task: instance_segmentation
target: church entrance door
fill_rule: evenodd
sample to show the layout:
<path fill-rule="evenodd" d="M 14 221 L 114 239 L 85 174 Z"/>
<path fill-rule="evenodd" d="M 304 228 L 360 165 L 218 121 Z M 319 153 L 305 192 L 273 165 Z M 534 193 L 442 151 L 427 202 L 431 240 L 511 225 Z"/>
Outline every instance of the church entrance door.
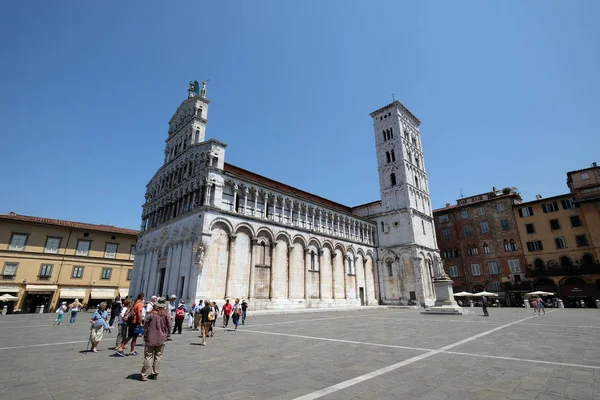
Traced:
<path fill-rule="evenodd" d="M 364 292 L 364 288 L 362 287 L 359 288 L 359 293 L 361 304 L 361 306 L 363 306 L 365 305 Z"/>

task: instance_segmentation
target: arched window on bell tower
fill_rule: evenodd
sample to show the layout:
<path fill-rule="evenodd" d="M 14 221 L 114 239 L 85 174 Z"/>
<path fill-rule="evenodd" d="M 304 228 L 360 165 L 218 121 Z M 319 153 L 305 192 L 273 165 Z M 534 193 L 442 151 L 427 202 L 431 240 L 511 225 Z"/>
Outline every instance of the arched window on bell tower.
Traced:
<path fill-rule="evenodd" d="M 391 186 L 395 186 L 396 184 L 396 177 L 395 173 L 392 173 L 390 176 Z"/>
<path fill-rule="evenodd" d="M 388 164 L 389 162 L 390 164 L 391 160 L 390 152 L 386 152 L 386 160 Z"/>
<path fill-rule="evenodd" d="M 395 153 L 393 149 L 391 151 L 391 161 L 394 162 L 395 162 Z"/>

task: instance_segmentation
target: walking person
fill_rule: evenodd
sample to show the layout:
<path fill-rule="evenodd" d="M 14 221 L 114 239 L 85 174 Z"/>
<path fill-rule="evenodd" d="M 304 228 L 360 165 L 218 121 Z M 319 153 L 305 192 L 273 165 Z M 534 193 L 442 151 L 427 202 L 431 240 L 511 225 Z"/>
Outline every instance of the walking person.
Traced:
<path fill-rule="evenodd" d="M 243 313 L 239 298 L 236 298 L 232 310 L 232 319 L 235 326 L 235 330 L 237 330 L 239 323 Z"/>
<path fill-rule="evenodd" d="M 244 299 L 241 304 L 242 314 L 242 325 L 244 325 L 246 320 L 248 304 L 246 300 Z"/>
<path fill-rule="evenodd" d="M 120 296 L 117 296 L 113 302 L 111 306 L 111 312 L 109 326 L 114 327 L 114 321 L 119 317 L 120 313 L 122 307 L 121 298 Z"/>
<path fill-rule="evenodd" d="M 145 345 L 144 352 L 144 360 L 141 372 L 141 381 L 146 381 L 150 379 L 156 380 L 159 373 L 159 368 L 168 334 L 171 328 L 171 320 L 166 299 L 160 297 L 153 305 L 153 311 L 146 317 L 144 336 Z"/>
<path fill-rule="evenodd" d="M 131 299 L 125 299 L 121 308 L 120 314 L 118 320 L 118 332 L 115 344 L 115 349 L 119 348 L 127 339 L 128 333 L 128 323 L 124 319 L 125 315 L 127 314 L 129 309 L 131 305 Z"/>
<path fill-rule="evenodd" d="M 70 318 L 69 325 L 72 326 L 75 324 L 78 313 L 81 309 L 82 307 L 82 303 L 80 303 L 78 299 L 75 299 L 74 302 L 69 305 L 70 313 Z"/>
<path fill-rule="evenodd" d="M 211 302 L 211 308 L 213 319 L 212 317 L 211 323 L 210 336 L 213 337 L 214 335 L 216 323 L 218 317 L 219 309 L 216 303 L 215 302 Z"/>
<path fill-rule="evenodd" d="M 199 312 L 201 319 L 201 329 L 202 341 L 201 345 L 204 346 L 206 345 L 206 338 L 209 334 L 211 327 L 210 315 L 212 311 L 209 300 L 207 298 L 204 302 L 204 306 Z"/>
<path fill-rule="evenodd" d="M 110 333 L 110 327 L 107 322 L 108 317 L 108 313 L 106 311 L 107 304 L 103 302 L 98 305 L 98 309 L 94 313 L 90 321 L 91 325 L 90 337 L 89 341 L 91 344 L 91 351 L 95 353 L 98 351 L 97 348 L 99 344 L 103 337 L 104 331 Z"/>
<path fill-rule="evenodd" d="M 175 316 L 175 311 L 177 307 L 176 301 L 177 297 L 177 296 L 173 294 L 173 295 L 170 296 L 168 305 L 168 309 L 171 320 L 171 326 L 175 325 L 174 324 Z M 167 339 L 168 341 L 172 340 L 170 336 L 171 334 L 170 329 L 167 335 Z"/>
<path fill-rule="evenodd" d="M 231 306 L 230 301 L 227 297 L 226 302 L 223 306 L 221 311 L 221 315 L 224 317 L 223 322 L 223 328 L 227 328 L 232 310 L 232 304 Z"/>
<path fill-rule="evenodd" d="M 66 302 L 62 302 L 62 304 L 56 309 L 57 316 L 54 322 L 54 325 L 60 325 L 64 317 L 64 314 L 67 309 Z"/>
<path fill-rule="evenodd" d="M 489 317 L 488 310 L 487 311 L 488 305 L 488 299 L 484 296 L 483 295 L 481 299 L 482 303 L 482 308 L 484 315 L 484 316 Z"/>
<path fill-rule="evenodd" d="M 124 317 L 124 323 L 128 323 L 128 336 L 124 342 L 115 350 L 115 355 L 123 357 L 125 355 L 123 351 L 128 342 L 131 342 L 129 356 L 136 356 L 140 354 L 135 349 L 138 336 L 140 336 L 140 332 L 143 332 L 144 320 L 142 317 L 142 311 L 144 308 L 144 293 L 139 293 L 134 304 Z M 148 317 L 149 313 L 145 316 Z"/>
<path fill-rule="evenodd" d="M 545 315 L 545 304 L 542 298 L 540 297 L 538 297 L 537 302 L 537 307 L 538 315 L 541 315 L 542 310 L 544 315 Z"/>
<path fill-rule="evenodd" d="M 183 305 L 183 303 L 180 303 L 176 309 L 174 314 L 175 314 L 174 320 L 175 322 L 172 333 L 173 334 L 177 333 L 180 334 L 182 333 L 183 324 L 185 315 L 185 311 Z"/>
<path fill-rule="evenodd" d="M 533 314 L 535 315 L 537 313 L 538 309 L 537 300 L 534 298 L 533 298 L 530 303 L 531 303 L 531 307 L 533 308 Z"/>
<path fill-rule="evenodd" d="M 193 329 L 194 319 L 194 310 L 196 306 L 196 304 L 197 303 L 193 302 L 190 308 L 188 315 L 188 329 Z"/>
<path fill-rule="evenodd" d="M 200 311 L 203 307 L 203 303 L 201 299 L 198 304 L 195 306 L 194 311 L 194 324 L 193 326 L 194 330 L 198 331 L 200 330 L 201 318 Z"/>

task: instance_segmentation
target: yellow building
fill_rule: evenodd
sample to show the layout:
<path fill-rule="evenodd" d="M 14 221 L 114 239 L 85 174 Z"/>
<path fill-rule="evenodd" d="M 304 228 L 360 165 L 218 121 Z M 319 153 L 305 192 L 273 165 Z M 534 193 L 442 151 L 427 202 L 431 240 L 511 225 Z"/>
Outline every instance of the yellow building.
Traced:
<path fill-rule="evenodd" d="M 0 295 L 9 294 L 17 297 L 16 302 L 0 303 L 0 306 L 8 305 L 9 311 L 34 312 L 44 305 L 44 312 L 53 311 L 61 301 L 71 302 L 78 299 L 90 308 L 105 300 L 112 300 L 117 295 L 128 295 L 131 270 L 133 266 L 136 240 L 138 231 L 111 226 L 90 224 L 21 215 L 10 213 L 0 215 Z"/>
<path fill-rule="evenodd" d="M 591 243 L 595 251 L 595 260 L 597 264 L 600 257 L 600 167 L 594 162 L 591 167 L 575 171 L 571 171 L 567 173 L 567 183 L 574 197 L 577 206 L 588 229 Z"/>

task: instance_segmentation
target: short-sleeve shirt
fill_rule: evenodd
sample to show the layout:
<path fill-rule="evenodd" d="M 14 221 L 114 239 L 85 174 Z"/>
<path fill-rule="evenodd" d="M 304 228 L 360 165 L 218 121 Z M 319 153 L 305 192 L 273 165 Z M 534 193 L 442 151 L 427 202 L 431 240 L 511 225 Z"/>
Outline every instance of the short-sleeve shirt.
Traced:
<path fill-rule="evenodd" d="M 131 321 L 135 324 L 141 324 L 142 322 L 142 318 L 143 302 L 141 301 L 137 301 L 134 305 L 132 311 L 133 317 L 133 321 Z"/>
<path fill-rule="evenodd" d="M 202 323 L 206 322 L 210 322 L 208 317 L 211 310 L 211 308 L 209 307 L 204 307 L 198 312 L 201 317 L 201 321 Z"/>
<path fill-rule="evenodd" d="M 229 303 L 225 303 L 227 304 L 224 304 L 222 310 L 225 315 L 230 315 L 232 311 L 233 306 Z"/>

